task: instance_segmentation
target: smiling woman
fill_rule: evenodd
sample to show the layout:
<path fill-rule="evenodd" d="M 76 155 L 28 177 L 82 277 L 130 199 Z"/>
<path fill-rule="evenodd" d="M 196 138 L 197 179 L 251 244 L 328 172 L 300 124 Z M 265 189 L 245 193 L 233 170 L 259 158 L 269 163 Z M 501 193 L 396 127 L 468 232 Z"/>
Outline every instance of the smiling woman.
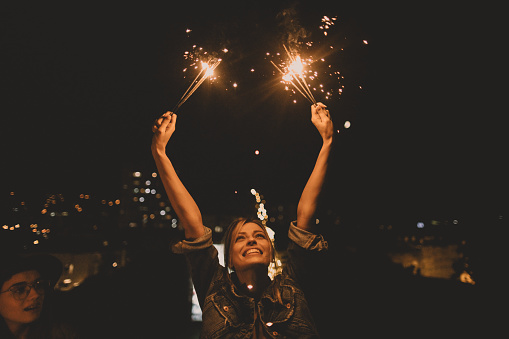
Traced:
<path fill-rule="evenodd" d="M 224 253 L 224 261 L 230 271 L 234 272 L 239 280 L 244 282 L 243 286 L 250 286 L 248 289 L 251 294 L 256 295 L 265 289 L 267 281 L 266 279 L 262 280 L 260 285 L 256 280 L 260 269 L 262 276 L 267 274 L 267 268 L 270 263 L 275 261 L 275 250 L 264 225 L 259 220 L 251 219 L 241 218 L 232 222 L 225 233 L 224 240 L 226 250 Z"/>
<path fill-rule="evenodd" d="M 274 259 L 274 251 L 265 227 L 258 222 L 240 219 L 242 220 L 235 222 L 231 232 L 227 233 L 227 235 L 231 234 L 233 239 L 228 239 L 229 244 L 226 247 L 230 249 L 228 256 L 225 260 L 230 268 L 239 274 L 245 270 L 249 266 L 258 264 L 266 266 Z"/>
<path fill-rule="evenodd" d="M 242 218 L 233 221 L 225 233 L 224 268 L 219 262 L 217 249 L 213 246 L 211 229 L 203 225 L 201 213 L 194 200 L 180 180 L 166 152 L 166 145 L 175 131 L 177 115 L 169 111 L 155 121 L 153 128 L 152 153 L 168 197 L 184 229 L 186 239 L 179 242 L 173 247 L 173 252 L 185 254 L 203 316 L 202 338 L 318 338 L 319 334 L 304 292 L 308 280 L 317 278 L 312 272 L 311 252 L 319 252 L 327 249 L 327 243 L 321 235 L 312 233 L 314 217 L 327 170 L 334 132 L 329 113 L 324 104 L 318 103 L 311 106 L 311 120 L 321 135 L 323 143 L 313 170 L 301 195 L 297 209 L 297 220 L 291 223 L 289 230 L 288 262 L 282 272 L 271 279 L 268 273 L 270 265 L 274 260 L 275 250 L 263 223 L 256 219 Z"/>

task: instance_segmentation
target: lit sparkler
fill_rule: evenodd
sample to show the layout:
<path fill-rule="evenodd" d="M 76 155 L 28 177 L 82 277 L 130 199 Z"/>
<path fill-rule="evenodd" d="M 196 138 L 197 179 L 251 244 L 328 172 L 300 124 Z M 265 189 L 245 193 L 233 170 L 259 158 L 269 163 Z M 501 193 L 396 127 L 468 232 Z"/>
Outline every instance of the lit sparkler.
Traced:
<path fill-rule="evenodd" d="M 286 72 L 279 67 L 272 61 L 271 62 L 282 75 L 282 79 L 287 82 L 290 82 L 300 94 L 304 96 L 311 104 L 316 104 L 316 101 L 307 83 L 303 74 L 304 66 L 300 56 L 298 55 L 294 57 L 290 52 L 284 44 L 283 46 L 286 52 L 290 61 L 290 65 L 286 67 Z"/>
<path fill-rule="evenodd" d="M 179 101 L 176 105 L 173 110 L 174 114 L 181 107 L 183 103 L 189 99 L 189 98 L 198 88 L 205 80 L 213 75 L 214 71 L 222 60 L 220 59 L 214 59 L 210 61 L 210 64 L 205 62 L 201 61 L 202 68 L 201 70 L 184 93 Z"/>
<path fill-rule="evenodd" d="M 337 34 L 329 34 L 329 30 L 336 24 L 337 17 L 323 16 L 319 29 L 323 32 L 323 36 L 317 40 L 313 41 L 306 39 L 312 35 L 308 33 L 302 28 L 294 26 L 293 20 L 288 29 L 292 32 L 283 45 L 285 52 L 272 54 L 268 52 L 266 59 L 272 58 L 271 62 L 278 72 L 282 77 L 281 82 L 285 84 L 285 90 L 293 92 L 295 94 L 299 93 L 308 101 L 314 105 L 317 101 L 315 97 L 318 93 L 321 97 L 319 101 L 332 99 L 334 97 L 341 96 L 345 86 L 341 83 L 344 78 L 340 71 L 329 60 L 339 60 L 338 55 L 343 52 L 342 41 L 338 47 Z M 296 103 L 297 99 L 292 101 Z"/>
<path fill-rule="evenodd" d="M 186 61 L 189 62 L 183 70 L 185 79 L 189 69 L 194 69 L 198 70 L 201 65 L 201 69 L 196 76 L 173 109 L 175 113 L 189 98 L 199 87 L 206 79 L 215 80 L 214 71 L 221 62 L 223 60 L 215 53 L 210 53 L 202 47 L 193 44 L 191 49 L 184 52 L 183 56 Z M 189 27 L 186 31 L 188 38 L 192 31 Z M 222 52 L 224 54 L 228 53 L 228 49 L 223 47 Z"/>

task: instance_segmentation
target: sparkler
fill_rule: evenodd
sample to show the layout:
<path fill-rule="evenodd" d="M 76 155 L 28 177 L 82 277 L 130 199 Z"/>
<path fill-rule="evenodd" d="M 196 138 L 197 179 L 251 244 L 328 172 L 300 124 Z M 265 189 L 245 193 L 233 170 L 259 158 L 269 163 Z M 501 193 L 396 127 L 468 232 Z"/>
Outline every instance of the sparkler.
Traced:
<path fill-rule="evenodd" d="M 285 52 L 279 53 L 266 53 L 266 59 L 272 59 L 271 63 L 279 71 L 274 74 L 282 76 L 281 82 L 285 84 L 285 90 L 290 91 L 296 95 L 300 94 L 312 104 L 317 103 L 313 95 L 321 95 L 319 101 L 337 98 L 342 95 L 345 87 L 342 82 L 344 77 L 331 61 L 339 61 L 344 50 L 346 38 L 339 40 L 339 35 L 332 32 L 337 20 L 337 16 L 322 16 L 319 28 L 322 34 L 312 34 L 298 24 L 297 18 L 283 22 L 289 34 L 284 36 L 283 46 Z M 319 38 L 313 41 L 309 39 L 312 35 Z M 294 104 L 298 101 L 294 99 Z"/>
<path fill-rule="evenodd" d="M 192 68 L 197 69 L 199 68 L 201 62 L 201 69 L 196 76 L 173 109 L 174 113 L 181 107 L 206 79 L 214 80 L 216 78 L 213 77 L 214 71 L 222 61 L 222 59 L 218 57 L 216 52 L 212 54 L 193 43 L 192 49 L 185 52 L 183 56 L 186 61 L 191 62 L 188 66 L 183 69 L 183 72 L 187 72 L 187 70 Z M 188 38 L 192 31 L 189 27 L 186 31 Z M 224 53 L 228 53 L 228 49 L 223 47 L 222 52 Z"/>
<path fill-rule="evenodd" d="M 210 64 L 202 61 L 202 69 L 198 74 L 184 93 L 177 104 L 175 106 L 173 110 L 174 114 L 181 107 L 183 103 L 187 101 L 189 98 L 207 78 L 213 75 L 214 71 L 222 60 L 220 59 L 214 59 L 210 61 Z"/>
<path fill-rule="evenodd" d="M 286 52 L 290 61 L 290 63 L 285 72 L 272 61 L 271 62 L 282 75 L 282 79 L 287 82 L 290 82 L 300 94 L 304 96 L 310 103 L 315 104 L 317 103 L 307 83 L 303 74 L 304 66 L 301 59 L 298 54 L 295 58 L 284 44 L 283 46 Z"/>

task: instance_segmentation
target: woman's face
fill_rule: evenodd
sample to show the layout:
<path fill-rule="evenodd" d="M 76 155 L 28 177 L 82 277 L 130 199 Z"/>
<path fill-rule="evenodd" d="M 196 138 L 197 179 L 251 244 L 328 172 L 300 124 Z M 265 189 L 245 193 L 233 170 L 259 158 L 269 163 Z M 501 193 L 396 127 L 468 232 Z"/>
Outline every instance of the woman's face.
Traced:
<path fill-rule="evenodd" d="M 4 293 L 0 293 L 0 314 L 3 318 L 8 326 L 12 331 L 20 326 L 31 323 L 39 318 L 41 313 L 44 300 L 44 293 L 40 294 L 32 287 L 27 297 L 21 300 L 17 300 L 9 290 L 13 286 L 18 286 L 25 283 L 32 284 L 40 278 L 39 272 L 35 270 L 30 270 L 15 274 L 1 286 L 0 292 L 8 291 Z"/>
<path fill-rule="evenodd" d="M 234 235 L 231 251 L 231 263 L 237 272 L 248 269 L 254 265 L 261 265 L 268 266 L 270 263 L 272 255 L 272 244 L 260 226 L 255 223 L 246 223 L 239 228 Z"/>

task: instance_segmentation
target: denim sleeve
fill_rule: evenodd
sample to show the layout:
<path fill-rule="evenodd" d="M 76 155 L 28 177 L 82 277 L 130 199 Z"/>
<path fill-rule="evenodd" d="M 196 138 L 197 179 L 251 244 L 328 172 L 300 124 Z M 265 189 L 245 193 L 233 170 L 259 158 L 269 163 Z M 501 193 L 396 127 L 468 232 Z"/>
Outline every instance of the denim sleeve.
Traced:
<path fill-rule="evenodd" d="M 205 227 L 205 234 L 198 238 L 193 240 L 182 240 L 172 246 L 172 252 L 179 254 L 186 254 L 198 250 L 204 249 L 213 245 L 212 238 L 212 233 L 211 228 Z"/>
<path fill-rule="evenodd" d="M 290 224 L 288 235 L 290 241 L 287 248 L 288 258 L 285 268 L 285 272 L 301 286 L 305 293 L 314 286 L 323 274 L 321 271 L 322 269 L 320 264 L 323 260 L 323 253 L 327 251 L 328 247 L 328 243 L 324 239 L 322 235 L 312 233 L 308 231 L 301 229 L 297 226 L 296 221 Z"/>
<path fill-rule="evenodd" d="M 298 222 L 293 221 L 290 225 L 288 233 L 289 239 L 294 243 L 303 249 L 307 250 L 316 251 L 320 251 L 327 250 L 328 244 L 321 235 L 318 235 L 302 229 L 296 226 Z"/>
<path fill-rule="evenodd" d="M 197 239 L 191 240 L 182 240 L 172 246 L 172 252 L 185 255 L 189 272 L 191 276 L 193 284 L 197 294 L 200 305 L 203 310 L 204 301 L 209 288 L 216 274 L 219 273 L 222 267 L 219 263 L 217 250 L 213 245 L 212 236 L 212 232 L 210 228 L 205 227 L 205 234 Z"/>

